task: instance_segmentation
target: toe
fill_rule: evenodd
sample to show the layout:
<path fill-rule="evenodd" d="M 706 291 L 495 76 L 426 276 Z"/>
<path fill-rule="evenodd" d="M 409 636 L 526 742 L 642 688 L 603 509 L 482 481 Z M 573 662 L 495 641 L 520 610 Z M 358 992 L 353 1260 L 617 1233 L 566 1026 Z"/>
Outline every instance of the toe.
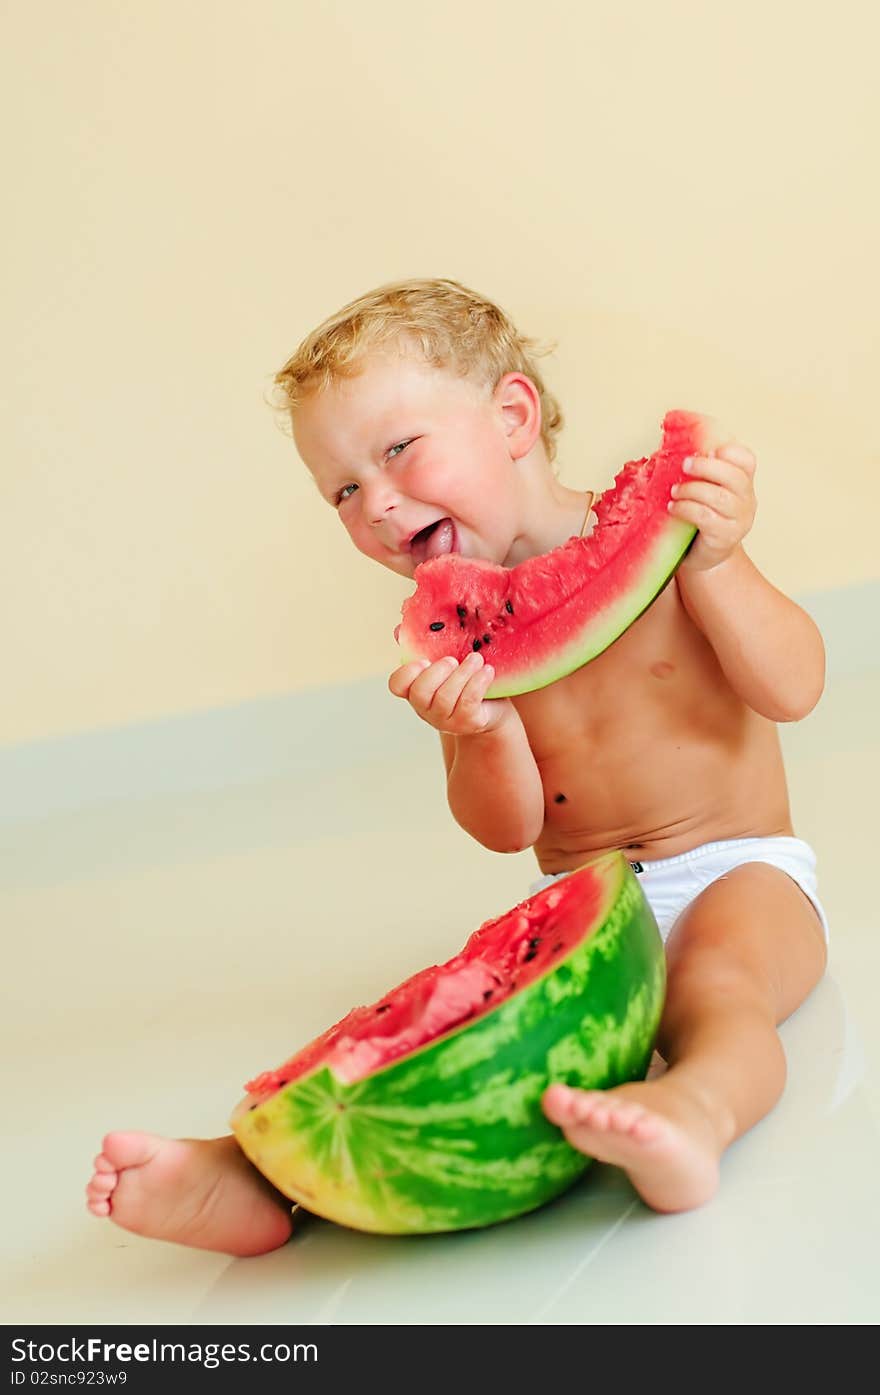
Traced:
<path fill-rule="evenodd" d="M 117 1173 L 98 1173 L 93 1176 L 88 1185 L 87 1191 L 92 1195 L 99 1197 L 106 1197 L 115 1187 L 117 1179 Z"/>
<path fill-rule="evenodd" d="M 567 1086 L 556 1082 L 548 1087 L 543 1096 L 543 1105 L 545 1112 L 552 1121 L 558 1124 L 569 1121 L 572 1115 L 572 1102 L 576 1093 Z"/>
<path fill-rule="evenodd" d="M 101 1201 L 96 1201 L 92 1200 L 87 1203 L 87 1208 L 91 1214 L 101 1217 L 109 1216 L 110 1212 L 110 1206 L 109 1201 L 105 1200 Z"/>
<path fill-rule="evenodd" d="M 103 1150 L 102 1156 L 106 1158 L 111 1168 L 118 1171 L 128 1167 L 144 1165 L 155 1155 L 164 1141 L 157 1136 L 141 1132 L 114 1132 L 105 1136 L 102 1146 Z"/>
<path fill-rule="evenodd" d="M 573 1119 L 579 1123 L 602 1129 L 607 1127 L 609 1114 L 608 1105 L 600 1092 L 580 1092 L 573 1103 L 572 1112 Z"/>
<path fill-rule="evenodd" d="M 572 1098 L 567 1117 L 571 1122 L 585 1123 L 589 1117 L 593 1108 L 592 1102 L 582 1096 L 577 1096 Z"/>
<path fill-rule="evenodd" d="M 104 1153 L 100 1153 L 93 1159 L 93 1166 L 97 1172 L 108 1172 L 117 1170 L 114 1165 Z"/>
<path fill-rule="evenodd" d="M 617 1131 L 624 1132 L 631 1132 L 638 1119 L 643 1116 L 644 1110 L 640 1105 L 623 1103 L 616 1106 L 614 1110 L 612 1124 Z"/>

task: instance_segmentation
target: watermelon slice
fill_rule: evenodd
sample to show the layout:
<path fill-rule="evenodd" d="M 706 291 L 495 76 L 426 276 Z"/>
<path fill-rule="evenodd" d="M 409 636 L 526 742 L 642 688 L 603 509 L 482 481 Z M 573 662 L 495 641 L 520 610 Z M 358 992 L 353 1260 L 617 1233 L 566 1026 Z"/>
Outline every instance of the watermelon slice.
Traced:
<path fill-rule="evenodd" d="M 697 529 L 668 513 L 671 486 L 687 477 L 681 468 L 688 455 L 708 454 L 726 439 L 711 419 L 683 411 L 670 411 L 662 422 L 662 443 L 654 455 L 626 464 L 594 506 L 598 522 L 588 537 L 574 538 L 547 554 L 530 558 L 512 568 L 450 554 L 428 559 L 415 569 L 416 591 L 403 602 L 401 623 L 395 632 L 405 662 L 423 658 L 435 661 L 451 654 L 461 662 L 471 650 L 481 650 L 496 671 L 487 698 L 511 696 L 536 690 L 564 677 L 600 654 L 634 622 L 661 592 L 689 548 Z"/>
<path fill-rule="evenodd" d="M 461 953 L 444 964 L 422 970 L 371 1006 L 357 1007 L 281 1066 L 255 1078 L 232 1116 L 231 1126 L 246 1156 L 280 1191 L 319 1215 L 356 1229 L 384 1233 L 427 1233 L 488 1225 L 534 1209 L 567 1189 L 591 1164 L 544 1115 L 539 1101 L 550 1082 L 601 1088 L 645 1077 L 662 1006 L 666 963 L 657 925 L 634 873 L 620 852 L 602 855 L 472 933 Z"/>

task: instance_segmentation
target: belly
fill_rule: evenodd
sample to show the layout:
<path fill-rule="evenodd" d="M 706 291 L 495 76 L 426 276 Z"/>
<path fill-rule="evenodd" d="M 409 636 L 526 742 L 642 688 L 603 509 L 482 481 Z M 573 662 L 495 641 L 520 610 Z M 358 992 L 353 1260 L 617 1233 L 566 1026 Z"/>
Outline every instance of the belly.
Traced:
<path fill-rule="evenodd" d="M 792 833 L 790 811 L 780 748 L 775 730 L 769 722 L 765 733 L 752 733 L 746 747 L 735 755 L 726 747 L 683 738 L 675 743 L 643 731 L 614 756 L 588 745 L 539 763 L 545 797 L 545 823 L 535 849 L 542 872 L 571 870 L 587 857 L 615 848 L 623 849 L 640 861 L 674 856 L 705 843 L 730 838 Z"/>

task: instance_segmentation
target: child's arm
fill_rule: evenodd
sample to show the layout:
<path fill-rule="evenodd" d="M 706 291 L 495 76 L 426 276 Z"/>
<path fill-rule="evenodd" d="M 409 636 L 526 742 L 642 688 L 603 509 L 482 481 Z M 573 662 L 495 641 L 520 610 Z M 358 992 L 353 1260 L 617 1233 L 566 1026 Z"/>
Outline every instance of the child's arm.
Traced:
<path fill-rule="evenodd" d="M 678 588 L 686 611 L 711 644 L 730 685 L 753 710 L 774 721 L 797 721 L 812 711 L 824 688 L 825 656 L 821 634 L 809 614 L 769 583 L 740 546 L 754 519 L 756 507 L 753 483 L 755 459 L 748 449 L 733 442 L 710 457 L 696 457 L 691 480 L 676 489 L 670 512 L 698 526 L 699 532 L 691 550 L 677 573 Z"/>
<path fill-rule="evenodd" d="M 467 736 L 456 736 L 440 732 L 447 772 L 447 793 L 450 810 L 460 826 L 484 846 L 495 852 L 520 852 L 537 842 L 544 823 L 544 798 L 540 775 L 521 720 L 511 703 L 501 723 L 488 732 Z"/>
<path fill-rule="evenodd" d="M 825 659 L 823 642 L 817 626 L 805 611 L 770 584 L 740 547 L 726 562 L 710 570 L 682 573 L 678 583 L 685 609 L 709 641 L 732 688 L 757 712 L 774 721 L 796 721 L 806 716 L 817 703 L 824 687 Z"/>
<path fill-rule="evenodd" d="M 540 775 L 519 715 L 509 699 L 484 700 L 494 672 L 476 652 L 459 665 L 450 658 L 429 665 L 425 660 L 401 666 L 389 678 L 389 690 L 408 701 L 420 718 L 440 732 L 447 773 L 447 792 L 450 809 L 457 822 L 482 845 L 496 852 L 518 852 L 535 844 L 544 824 L 544 798 Z"/>

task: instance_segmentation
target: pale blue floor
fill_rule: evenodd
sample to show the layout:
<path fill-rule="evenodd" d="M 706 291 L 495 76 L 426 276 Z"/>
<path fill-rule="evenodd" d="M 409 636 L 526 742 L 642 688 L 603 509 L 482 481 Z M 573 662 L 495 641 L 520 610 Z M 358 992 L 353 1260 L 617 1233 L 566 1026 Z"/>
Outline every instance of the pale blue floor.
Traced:
<path fill-rule="evenodd" d="M 85 1213 L 84 1188 L 104 1131 L 135 1126 L 170 1135 L 211 1136 L 221 1133 L 248 1077 L 275 1064 L 358 1002 L 368 1002 L 425 964 L 450 957 L 480 922 L 522 899 L 535 872 L 531 854 L 507 858 L 483 852 L 456 827 L 445 809 L 441 762 L 432 742 L 343 769 L 311 769 L 260 784 L 163 794 L 6 823 L 0 908 L 8 949 L 4 1007 L 8 1200 L 4 1321 L 52 1322 L 633 1323 L 875 1323 L 880 1317 L 880 1037 L 877 897 L 880 675 L 838 679 L 810 719 L 784 731 L 797 832 L 818 848 L 821 892 L 832 924 L 831 968 L 819 990 L 783 1029 L 791 1080 L 781 1105 L 725 1157 L 720 1195 L 697 1213 L 662 1218 L 643 1207 L 620 1174 L 600 1168 L 557 1202 L 525 1218 L 484 1231 L 401 1239 L 366 1236 L 308 1216 L 290 1245 L 258 1260 L 236 1260 L 137 1238 Z"/>

